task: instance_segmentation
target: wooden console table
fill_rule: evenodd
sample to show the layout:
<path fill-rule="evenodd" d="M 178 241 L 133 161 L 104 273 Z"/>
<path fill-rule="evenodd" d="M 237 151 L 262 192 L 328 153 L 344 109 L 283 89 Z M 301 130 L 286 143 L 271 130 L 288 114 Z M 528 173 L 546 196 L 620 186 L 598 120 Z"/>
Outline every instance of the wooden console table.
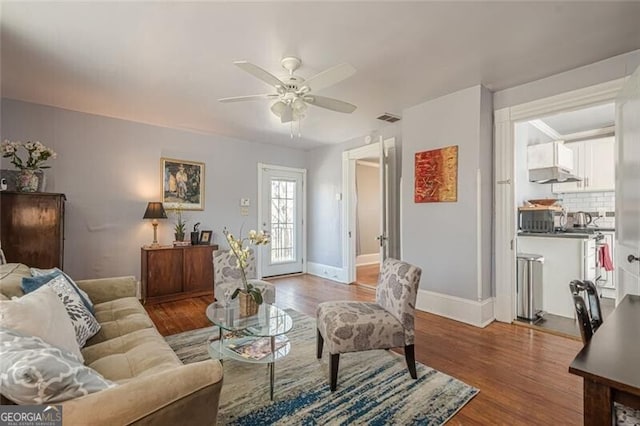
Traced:
<path fill-rule="evenodd" d="M 141 277 L 142 295 L 144 303 L 158 303 L 205 295 L 213 295 L 214 289 L 213 264 L 212 253 L 218 249 L 218 245 L 198 245 L 181 247 L 165 246 L 157 248 L 141 247 Z"/>

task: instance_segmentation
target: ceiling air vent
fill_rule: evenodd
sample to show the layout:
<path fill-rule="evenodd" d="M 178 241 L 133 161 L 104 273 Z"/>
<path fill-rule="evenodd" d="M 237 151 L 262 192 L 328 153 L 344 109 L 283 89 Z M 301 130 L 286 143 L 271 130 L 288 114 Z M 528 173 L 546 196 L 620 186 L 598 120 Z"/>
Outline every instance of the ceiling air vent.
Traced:
<path fill-rule="evenodd" d="M 388 122 L 393 123 L 394 123 L 400 120 L 401 118 L 398 116 L 388 113 L 384 113 L 384 114 L 378 117 L 377 118 L 377 119 Z"/>

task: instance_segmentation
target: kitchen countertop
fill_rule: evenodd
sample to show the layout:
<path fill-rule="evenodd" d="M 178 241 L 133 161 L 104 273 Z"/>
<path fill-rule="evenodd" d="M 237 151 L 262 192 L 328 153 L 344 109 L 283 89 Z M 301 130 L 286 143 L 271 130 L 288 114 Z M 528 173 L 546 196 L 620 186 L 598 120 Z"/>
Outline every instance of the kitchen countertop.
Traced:
<path fill-rule="evenodd" d="M 518 232 L 517 236 L 524 237 L 531 237 L 554 238 L 577 239 L 590 239 L 595 238 L 596 234 L 578 233 L 565 233 L 561 232 L 555 233 L 545 233 L 523 232 Z"/>

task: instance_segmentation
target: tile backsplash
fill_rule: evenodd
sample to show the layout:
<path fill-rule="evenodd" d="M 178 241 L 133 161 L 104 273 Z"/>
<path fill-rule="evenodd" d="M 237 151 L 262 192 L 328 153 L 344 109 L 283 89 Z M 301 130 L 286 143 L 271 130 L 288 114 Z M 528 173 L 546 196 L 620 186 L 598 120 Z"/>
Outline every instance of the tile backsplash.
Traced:
<path fill-rule="evenodd" d="M 595 224 L 601 227 L 615 227 L 615 192 L 585 192 L 581 193 L 565 193 L 561 195 L 562 204 L 569 213 L 581 211 L 590 213 L 594 218 Z M 599 211 L 605 211 L 605 217 L 601 218 L 597 218 Z"/>

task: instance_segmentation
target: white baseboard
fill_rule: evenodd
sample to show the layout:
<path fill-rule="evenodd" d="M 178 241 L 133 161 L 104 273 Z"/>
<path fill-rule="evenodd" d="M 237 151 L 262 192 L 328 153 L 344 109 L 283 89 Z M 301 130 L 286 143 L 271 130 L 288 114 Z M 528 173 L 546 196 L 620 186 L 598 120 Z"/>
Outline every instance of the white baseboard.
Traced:
<path fill-rule="evenodd" d="M 341 283 L 349 284 L 346 278 L 347 275 L 345 269 L 332 266 L 311 262 L 307 262 L 307 273 L 316 276 L 340 282 Z"/>
<path fill-rule="evenodd" d="M 418 290 L 416 305 L 417 309 L 442 316 L 478 327 L 484 328 L 495 320 L 494 309 L 495 300 L 493 297 L 480 301 L 476 301 L 425 290 Z"/>
<path fill-rule="evenodd" d="M 606 298 L 615 299 L 616 297 L 616 290 L 615 288 L 605 287 L 601 287 L 602 295 L 602 297 Z"/>
<path fill-rule="evenodd" d="M 356 264 L 357 266 L 361 266 L 375 264 L 380 263 L 380 254 L 378 253 L 371 253 L 373 254 L 368 254 L 358 255 L 356 258 Z"/>

